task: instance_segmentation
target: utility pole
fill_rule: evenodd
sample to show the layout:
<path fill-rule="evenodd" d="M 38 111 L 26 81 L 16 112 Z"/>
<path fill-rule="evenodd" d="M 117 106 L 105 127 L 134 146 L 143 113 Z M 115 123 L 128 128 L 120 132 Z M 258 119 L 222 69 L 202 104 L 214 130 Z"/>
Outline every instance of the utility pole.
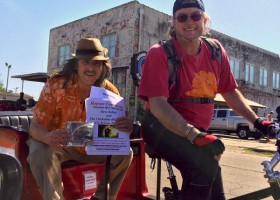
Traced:
<path fill-rule="evenodd" d="M 7 80 L 6 88 L 5 93 L 5 99 L 7 99 L 7 92 L 8 88 L 9 74 L 9 70 L 10 72 L 11 65 L 10 65 L 7 63 L 5 63 L 6 67 L 8 67 Z"/>
<path fill-rule="evenodd" d="M 18 87 L 16 87 L 14 88 L 15 92 L 16 93 L 18 92 L 16 91 L 20 88 Z"/>

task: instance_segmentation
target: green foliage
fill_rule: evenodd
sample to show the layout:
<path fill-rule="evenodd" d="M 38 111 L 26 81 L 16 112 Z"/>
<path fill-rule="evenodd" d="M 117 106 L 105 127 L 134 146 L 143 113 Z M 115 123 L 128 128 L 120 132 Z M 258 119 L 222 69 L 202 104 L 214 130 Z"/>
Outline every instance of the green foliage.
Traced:
<path fill-rule="evenodd" d="M 0 79 L 0 92 L 6 91 L 5 90 L 4 85 L 2 81 Z"/>

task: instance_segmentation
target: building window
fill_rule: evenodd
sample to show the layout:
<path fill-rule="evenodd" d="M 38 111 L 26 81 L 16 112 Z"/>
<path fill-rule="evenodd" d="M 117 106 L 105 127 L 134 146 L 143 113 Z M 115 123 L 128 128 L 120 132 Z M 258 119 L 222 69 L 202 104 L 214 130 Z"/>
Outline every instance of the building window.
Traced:
<path fill-rule="evenodd" d="M 230 64 L 231 70 L 235 78 L 235 79 L 239 80 L 240 78 L 240 64 L 239 60 L 235 59 L 231 57 L 230 60 Z"/>
<path fill-rule="evenodd" d="M 113 34 L 102 35 L 101 38 L 101 42 L 104 47 L 107 48 L 109 52 L 108 53 L 109 58 L 113 58 L 117 55 L 115 54 L 116 46 L 116 33 L 111 33 Z"/>
<path fill-rule="evenodd" d="M 63 46 L 59 46 L 59 50 L 58 61 L 58 65 L 61 66 L 63 66 L 61 65 L 65 62 L 63 61 L 70 59 L 70 45 L 61 45 Z"/>
<path fill-rule="evenodd" d="M 254 66 L 252 64 L 246 63 L 245 72 L 245 81 L 250 83 L 254 83 Z"/>
<path fill-rule="evenodd" d="M 266 68 L 262 67 L 260 69 L 260 85 L 265 86 L 267 86 L 267 76 L 268 72 Z"/>
<path fill-rule="evenodd" d="M 273 72 L 273 80 L 272 81 L 273 85 L 273 89 L 280 89 L 280 72 Z"/>
<path fill-rule="evenodd" d="M 125 98 L 126 94 L 126 68 L 121 68 L 123 69 L 113 69 L 112 72 L 112 83 L 116 86 L 119 91 L 121 96 Z"/>

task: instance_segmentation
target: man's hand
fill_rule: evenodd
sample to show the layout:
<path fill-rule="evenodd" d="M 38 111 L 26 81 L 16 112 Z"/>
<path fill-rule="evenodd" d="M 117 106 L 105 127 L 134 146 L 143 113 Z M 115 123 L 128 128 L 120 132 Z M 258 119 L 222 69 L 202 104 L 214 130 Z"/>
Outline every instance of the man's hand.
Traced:
<path fill-rule="evenodd" d="M 254 123 L 255 128 L 261 132 L 265 135 L 270 135 L 268 128 L 273 122 L 269 121 L 263 120 L 260 118 L 258 118 Z"/>
<path fill-rule="evenodd" d="M 194 140 L 193 143 L 198 146 L 204 148 L 209 152 L 215 154 L 213 155 L 219 156 L 224 152 L 225 148 L 225 147 L 223 143 L 220 139 L 213 135 L 206 134 L 205 132 L 201 132 Z"/>
<path fill-rule="evenodd" d="M 66 147 L 67 143 L 68 142 L 70 138 L 70 134 L 68 133 L 66 129 L 60 129 L 52 131 L 45 135 L 45 137 L 44 142 L 49 145 L 51 146 L 58 147 L 62 147 L 60 148 Z"/>
<path fill-rule="evenodd" d="M 120 131 L 127 132 L 127 133 L 131 133 L 133 129 L 133 120 L 129 117 L 121 117 L 117 118 L 114 125 L 115 125 L 114 127 Z"/>

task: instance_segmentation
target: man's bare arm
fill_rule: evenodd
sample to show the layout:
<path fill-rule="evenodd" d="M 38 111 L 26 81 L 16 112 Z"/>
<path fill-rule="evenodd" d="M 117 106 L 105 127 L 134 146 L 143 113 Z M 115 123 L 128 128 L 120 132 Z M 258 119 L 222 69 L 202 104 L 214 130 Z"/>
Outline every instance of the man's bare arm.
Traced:
<path fill-rule="evenodd" d="M 236 89 L 233 91 L 221 94 L 225 100 L 229 107 L 230 107 L 236 112 L 245 118 L 249 121 L 254 124 L 254 123 L 258 117 L 247 103 L 243 95 Z"/>
<path fill-rule="evenodd" d="M 49 131 L 46 129 L 41 125 L 33 118 L 30 126 L 29 133 L 32 138 L 36 140 L 52 146 L 61 147 L 65 146 L 70 136 L 66 130 L 67 129 L 59 129 L 51 131 Z"/>
<path fill-rule="evenodd" d="M 169 130 L 175 133 L 180 136 L 185 137 L 186 137 L 186 130 L 191 126 L 173 107 L 167 102 L 167 98 L 166 97 L 158 96 L 160 97 L 155 97 L 149 98 L 150 108 L 150 109 L 152 113 L 161 123 L 164 126 Z M 196 136 L 199 132 L 197 129 L 193 128 L 190 133 L 191 133 L 188 138 L 190 140 Z"/>

